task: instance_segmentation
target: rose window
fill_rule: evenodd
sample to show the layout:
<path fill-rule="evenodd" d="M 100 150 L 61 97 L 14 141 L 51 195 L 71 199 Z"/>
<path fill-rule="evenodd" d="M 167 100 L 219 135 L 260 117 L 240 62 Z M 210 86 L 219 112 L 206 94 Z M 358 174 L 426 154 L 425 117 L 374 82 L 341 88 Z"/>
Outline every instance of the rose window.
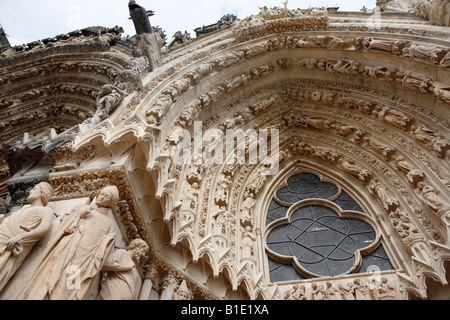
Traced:
<path fill-rule="evenodd" d="M 389 270 L 393 269 L 388 257 L 374 228 L 368 221 L 370 220 L 362 211 L 360 207 L 348 194 L 333 183 L 321 181 L 318 176 L 308 173 L 293 175 L 287 181 L 286 185 L 276 192 L 268 211 L 267 217 L 266 248 L 269 260 L 269 268 L 272 282 L 322 277 L 332 277 L 344 274 Z"/>

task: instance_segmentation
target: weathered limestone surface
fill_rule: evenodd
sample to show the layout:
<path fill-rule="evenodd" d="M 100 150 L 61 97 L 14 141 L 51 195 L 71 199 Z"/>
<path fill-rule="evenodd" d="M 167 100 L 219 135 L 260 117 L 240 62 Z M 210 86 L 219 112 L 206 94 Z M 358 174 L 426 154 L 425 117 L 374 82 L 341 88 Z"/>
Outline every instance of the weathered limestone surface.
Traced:
<path fill-rule="evenodd" d="M 81 223 L 85 213 L 94 209 L 100 190 L 112 185 L 117 187 L 116 203 L 100 208 L 108 222 L 110 241 L 96 247 L 101 263 L 90 269 L 89 281 L 83 284 L 75 268 L 54 281 L 62 299 L 112 299 L 111 288 L 129 283 L 131 290 L 119 298 L 147 300 L 258 299 L 315 300 L 448 299 L 449 286 L 450 178 L 450 34 L 448 1 L 379 1 L 377 9 L 360 12 L 336 12 L 323 9 L 291 10 L 287 7 L 265 8 L 242 20 L 226 17 L 219 23 L 198 30 L 198 39 L 179 32 L 166 44 L 155 29 L 140 18 L 153 14 L 132 1 L 129 8 L 139 10 L 137 37 L 121 39 L 121 29 L 92 28 L 2 52 L 0 63 L 0 140 L 3 146 L 0 161 L 0 195 L 5 198 L 0 207 L 6 217 L 24 209 L 25 194 L 41 181 L 47 181 L 55 191 L 48 205 L 55 213 L 50 231 L 37 244 L 0 293 L 0 299 L 51 298 L 53 293 L 35 294 L 25 286 L 49 272 L 49 261 L 44 259 L 58 229 L 61 217 L 70 212 L 82 215 L 69 230 L 84 239 Z M 297 280 L 271 282 L 269 257 L 281 263 L 294 260 L 268 249 L 267 238 L 273 228 L 286 222 L 295 210 L 308 205 L 327 206 L 344 218 L 360 219 L 374 228 L 376 235 L 366 252 L 382 244 L 393 270 L 359 273 L 360 264 L 356 263 L 349 273 L 327 278 L 303 271 Z M 277 190 L 286 186 L 289 178 L 299 173 L 310 173 L 335 186 L 337 192 L 331 199 L 303 199 L 291 204 L 277 198 Z M 259 139 L 250 139 L 247 148 L 237 153 L 246 136 L 237 136 L 226 162 L 207 162 L 211 155 L 226 151 L 226 144 L 217 143 L 229 131 L 263 132 L 279 142 L 259 161 L 249 162 L 253 153 L 262 151 Z M 346 193 L 365 213 L 336 209 L 335 199 Z M 271 225 L 266 221 L 273 202 L 290 209 Z M 149 247 L 138 254 L 127 251 L 128 246 L 139 238 Z M 178 162 L 182 148 L 199 157 L 190 163 Z"/>

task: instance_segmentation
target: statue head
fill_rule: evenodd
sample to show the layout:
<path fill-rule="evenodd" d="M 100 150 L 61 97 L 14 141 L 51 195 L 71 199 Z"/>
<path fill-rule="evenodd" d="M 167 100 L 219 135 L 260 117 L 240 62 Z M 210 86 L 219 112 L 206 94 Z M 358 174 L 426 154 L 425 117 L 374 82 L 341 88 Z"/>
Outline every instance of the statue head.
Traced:
<path fill-rule="evenodd" d="M 190 298 L 190 293 L 188 289 L 187 284 L 185 280 L 183 280 L 183 281 L 179 287 L 176 293 L 178 298 L 178 300 L 189 300 Z"/>
<path fill-rule="evenodd" d="M 54 191 L 52 187 L 49 183 L 45 182 L 41 182 L 33 187 L 29 193 L 29 195 L 27 199 L 27 201 L 31 203 L 38 199 L 41 199 L 44 206 L 46 206 L 50 200 L 54 193 Z"/>
<path fill-rule="evenodd" d="M 119 192 L 117 187 L 115 186 L 110 186 L 103 188 L 98 195 L 96 200 L 96 204 L 100 207 L 106 207 L 108 208 L 119 201 Z"/>
<path fill-rule="evenodd" d="M 133 259 L 134 260 L 139 263 L 140 263 L 149 249 L 148 245 L 144 240 L 140 239 L 135 239 L 130 242 L 130 243 L 127 248 L 127 251 L 130 251 Z"/>

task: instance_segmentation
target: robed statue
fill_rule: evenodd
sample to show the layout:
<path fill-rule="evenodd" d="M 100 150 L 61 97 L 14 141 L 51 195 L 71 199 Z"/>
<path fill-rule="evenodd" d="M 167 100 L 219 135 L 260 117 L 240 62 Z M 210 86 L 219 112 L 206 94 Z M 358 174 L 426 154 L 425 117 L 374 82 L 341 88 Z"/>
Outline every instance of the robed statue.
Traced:
<path fill-rule="evenodd" d="M 25 207 L 5 218 L 0 225 L 0 291 L 2 290 L 21 265 L 32 249 L 37 242 L 48 233 L 51 227 L 53 216 L 53 210 L 46 206 L 53 195 L 53 189 L 49 183 L 41 182 L 35 186 L 29 193 L 27 200 L 31 205 Z"/>
<path fill-rule="evenodd" d="M 117 187 L 109 186 L 102 189 L 98 195 L 95 203 L 88 205 L 79 205 L 70 212 L 62 217 L 60 224 L 48 244 L 42 260 L 28 284 L 19 296 L 18 300 L 81 300 L 85 298 L 91 285 L 99 274 L 107 258 L 114 247 L 116 235 L 113 230 L 113 222 L 108 214 L 110 207 L 119 200 L 119 193 Z"/>

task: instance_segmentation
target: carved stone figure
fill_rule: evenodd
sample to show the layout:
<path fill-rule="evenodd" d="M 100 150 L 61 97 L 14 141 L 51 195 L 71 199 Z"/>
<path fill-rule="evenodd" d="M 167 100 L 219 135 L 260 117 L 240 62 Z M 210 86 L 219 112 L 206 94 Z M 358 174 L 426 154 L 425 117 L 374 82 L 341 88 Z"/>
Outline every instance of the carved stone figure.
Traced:
<path fill-rule="evenodd" d="M 446 213 L 450 210 L 450 206 L 449 202 L 443 199 L 438 195 L 440 193 L 436 189 L 429 184 L 424 183 L 419 181 L 418 186 L 421 191 L 421 196 L 425 204 L 433 211 L 440 216 L 444 215 Z"/>
<path fill-rule="evenodd" d="M 101 89 L 97 97 L 97 108 L 95 113 L 93 117 L 85 121 L 82 126 L 84 128 L 90 128 L 91 126 L 99 123 L 107 118 L 108 118 L 114 107 L 116 107 L 127 94 L 126 92 L 117 86 L 106 84 Z"/>
<path fill-rule="evenodd" d="M 148 58 L 144 55 L 144 53 L 141 49 L 137 48 L 134 52 L 133 55 L 134 59 L 131 59 L 128 69 L 130 69 L 135 72 L 139 74 L 143 73 L 144 71 L 148 71 L 149 67 L 149 62 Z"/>
<path fill-rule="evenodd" d="M 336 133 L 337 133 L 342 136 L 347 136 L 351 134 L 354 130 L 355 128 L 353 127 L 340 124 L 336 124 L 335 127 Z"/>
<path fill-rule="evenodd" d="M 137 34 L 149 33 L 153 33 L 152 27 L 148 18 L 150 16 L 154 15 L 154 12 L 150 10 L 147 10 L 143 7 L 137 4 L 135 0 L 130 0 L 129 4 L 128 4 L 131 17 L 132 20 L 134 24 Z"/>
<path fill-rule="evenodd" d="M 430 78 L 416 73 L 408 72 L 404 74 L 403 75 L 402 84 L 404 87 L 414 91 L 425 93 L 428 93 L 431 86 L 431 80 Z"/>
<path fill-rule="evenodd" d="M 396 150 L 396 149 L 388 145 L 383 143 L 377 139 L 366 137 L 362 140 L 367 142 L 369 147 L 375 151 L 376 152 L 382 155 L 384 160 L 388 161 L 390 157 Z"/>
<path fill-rule="evenodd" d="M 82 300 L 95 278 L 100 272 L 108 256 L 113 249 L 116 236 L 113 230 L 113 223 L 108 214 L 110 207 L 119 200 L 119 193 L 117 187 L 111 186 L 102 189 L 98 195 L 95 204 L 78 206 L 69 213 L 63 216 L 60 224 L 52 238 L 49 242 L 46 250 L 42 257 L 42 261 L 28 284 L 19 296 L 19 300 Z"/>
<path fill-rule="evenodd" d="M 162 119 L 171 107 L 173 103 L 173 100 L 171 96 L 166 94 L 162 94 L 157 97 L 156 101 L 149 110 L 146 111 L 146 120 L 148 124 L 153 125 L 157 125 L 161 124 Z"/>
<path fill-rule="evenodd" d="M 292 288 L 285 293 L 285 299 L 288 300 L 307 300 L 306 288 L 304 285 L 298 286 L 300 285 L 294 285 Z"/>
<path fill-rule="evenodd" d="M 438 98 L 438 100 L 444 103 L 450 103 L 450 86 L 442 83 L 432 81 L 434 95 Z"/>
<path fill-rule="evenodd" d="M 341 296 L 341 299 L 344 300 L 355 300 L 354 289 L 354 284 L 350 282 L 345 285 L 341 283 L 338 286 L 338 291 Z"/>
<path fill-rule="evenodd" d="M 336 290 L 337 289 L 333 288 L 333 284 L 331 282 L 327 281 L 326 283 L 325 296 L 325 300 L 335 300 L 337 299 L 336 294 Z"/>
<path fill-rule="evenodd" d="M 369 50 L 374 50 L 383 51 L 396 54 L 401 54 L 402 50 L 405 45 L 406 44 L 402 42 L 397 40 L 374 39 L 373 39 L 366 39 L 364 42 L 364 46 Z"/>
<path fill-rule="evenodd" d="M 246 259 L 251 258 L 253 257 L 255 253 L 254 248 L 254 243 L 256 240 L 256 236 L 253 234 L 251 226 L 246 226 L 244 229 L 242 236 L 242 241 L 240 246 L 241 248 L 242 255 L 242 259 Z"/>
<path fill-rule="evenodd" d="M 241 211 L 241 215 L 240 219 L 242 223 L 252 222 L 253 220 L 253 213 L 256 202 L 255 196 L 251 191 L 245 198 L 244 202 L 243 202 Z"/>
<path fill-rule="evenodd" d="M 429 17 L 431 22 L 434 24 L 442 26 L 450 26 L 450 1 L 448 0 L 436 0 L 432 2 Z"/>
<path fill-rule="evenodd" d="M 244 58 L 245 54 L 244 51 L 233 51 L 233 52 L 225 54 L 219 59 L 214 60 L 211 62 L 219 71 L 223 69 L 228 67 Z"/>
<path fill-rule="evenodd" d="M 406 130 L 407 125 L 412 121 L 412 118 L 408 117 L 408 116 L 401 112 L 385 106 L 381 106 L 379 104 L 374 112 L 374 113 L 379 119 L 391 124 L 401 129 Z"/>
<path fill-rule="evenodd" d="M 315 300 L 325 300 L 326 295 L 326 291 L 323 285 L 322 284 L 318 285 L 317 283 L 312 283 L 311 287 L 312 291 L 312 299 Z"/>
<path fill-rule="evenodd" d="M 97 111 L 95 116 L 97 116 L 101 119 L 108 116 L 112 110 L 127 94 L 126 92 L 117 86 L 106 84 L 101 89 L 98 95 L 97 100 Z"/>
<path fill-rule="evenodd" d="M 395 289 L 393 285 L 389 283 L 387 278 L 386 277 L 382 277 L 381 282 L 379 285 L 378 290 L 378 299 L 381 300 L 391 300 L 395 299 Z"/>
<path fill-rule="evenodd" d="M 366 183 L 368 179 L 372 176 L 372 174 L 369 170 L 358 167 L 352 159 L 345 160 L 341 159 L 338 161 L 341 163 L 342 167 L 344 170 L 365 183 Z"/>
<path fill-rule="evenodd" d="M 389 214 L 393 226 L 402 238 L 409 241 L 418 236 L 419 232 L 418 230 L 406 214 L 399 209 L 395 210 Z"/>
<path fill-rule="evenodd" d="M 386 188 L 382 185 L 380 181 L 376 180 L 373 180 L 370 185 L 369 187 L 369 191 L 373 194 L 378 196 L 378 198 L 382 201 L 383 205 L 383 206 L 388 212 L 395 211 L 398 207 L 399 203 L 397 199 L 394 198 L 388 193 Z"/>
<path fill-rule="evenodd" d="M 403 156 L 399 155 L 400 156 L 394 156 L 392 157 L 395 162 L 394 168 L 395 168 L 404 172 L 407 176 L 408 181 L 412 184 L 410 185 L 416 186 L 417 183 L 424 178 L 424 173 L 414 167 L 411 163 L 407 162 Z"/>
<path fill-rule="evenodd" d="M 419 141 L 425 144 L 429 150 L 437 152 L 438 156 L 443 157 L 446 152 L 450 147 L 450 143 L 447 142 L 443 137 L 434 131 L 425 126 L 422 124 L 418 126 L 412 126 L 411 129 L 412 130 L 411 134 Z"/>
<path fill-rule="evenodd" d="M 140 239 L 134 239 L 128 246 L 126 250 L 122 249 L 118 249 L 112 252 L 106 260 L 103 266 L 102 271 L 101 289 L 97 300 L 137 300 L 142 286 L 142 279 L 137 268 L 143 260 L 144 257 L 149 248 L 146 242 Z"/>
<path fill-rule="evenodd" d="M 25 207 L 5 218 L 0 225 L 0 292 L 21 265 L 34 246 L 41 238 L 47 234 L 51 227 L 53 212 L 51 208 L 46 207 L 50 199 L 53 195 L 53 189 L 49 183 L 41 182 L 30 191 L 27 200 L 32 205 L 29 207 Z"/>
<path fill-rule="evenodd" d="M 316 129 L 321 130 L 327 131 L 331 129 L 332 123 L 330 120 L 317 118 L 311 117 L 309 117 L 305 119 L 307 125 Z"/>
<path fill-rule="evenodd" d="M 336 163 L 340 156 L 339 154 L 329 149 L 318 146 L 311 146 L 310 149 L 311 156 L 316 157 L 316 158 L 331 162 L 332 163 Z"/>
<path fill-rule="evenodd" d="M 355 300 L 370 300 L 370 295 L 368 287 L 366 285 L 362 284 L 361 283 L 360 279 L 354 279 L 353 284 L 354 282 L 354 286 Z"/>
<path fill-rule="evenodd" d="M 226 205 L 228 202 L 229 192 L 230 186 L 231 188 L 232 181 L 231 177 L 227 176 L 223 176 L 223 178 L 219 181 L 217 189 L 215 198 L 216 204 L 221 205 Z"/>
<path fill-rule="evenodd" d="M 216 235 L 226 235 L 227 227 L 227 220 L 228 222 L 226 207 L 221 207 L 218 212 L 214 214 L 213 219 L 214 217 L 214 221 L 213 234 Z"/>
<path fill-rule="evenodd" d="M 412 10 L 412 5 L 413 1 L 411 0 L 398 1 L 394 0 L 377 0 L 376 2 L 376 6 L 380 8 L 382 12 L 411 12 Z"/>
<path fill-rule="evenodd" d="M 442 58 L 446 55 L 447 52 L 448 51 L 442 48 L 439 48 L 433 45 L 423 45 L 412 42 L 408 47 L 404 49 L 405 55 L 413 58 L 417 58 L 430 61 L 436 64 L 438 64 Z"/>
<path fill-rule="evenodd" d="M 192 294 L 190 290 L 188 289 L 187 284 L 185 280 L 183 280 L 178 289 L 174 292 L 174 296 L 173 300 L 192 300 Z"/>

